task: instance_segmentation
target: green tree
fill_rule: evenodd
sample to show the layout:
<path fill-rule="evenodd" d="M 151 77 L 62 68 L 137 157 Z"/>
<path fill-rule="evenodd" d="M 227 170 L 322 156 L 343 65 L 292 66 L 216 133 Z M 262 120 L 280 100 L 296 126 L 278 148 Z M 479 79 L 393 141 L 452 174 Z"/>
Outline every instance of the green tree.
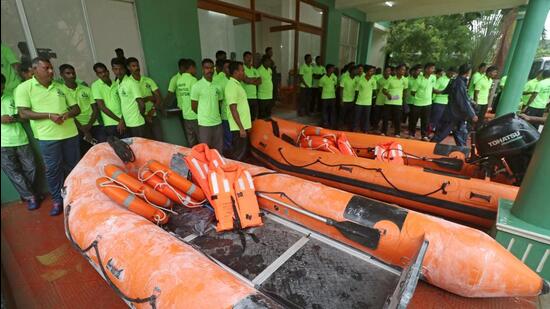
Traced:
<path fill-rule="evenodd" d="M 409 65 L 413 65 L 418 63 L 423 64 L 429 62 L 434 62 L 439 66 L 443 67 L 456 66 L 469 60 L 472 49 L 471 31 L 469 27 L 471 20 L 477 17 L 477 15 L 467 14 L 454 14 L 454 15 L 430 17 L 411 20 L 392 22 L 390 29 L 386 50 L 390 55 L 391 64 L 405 63 Z"/>

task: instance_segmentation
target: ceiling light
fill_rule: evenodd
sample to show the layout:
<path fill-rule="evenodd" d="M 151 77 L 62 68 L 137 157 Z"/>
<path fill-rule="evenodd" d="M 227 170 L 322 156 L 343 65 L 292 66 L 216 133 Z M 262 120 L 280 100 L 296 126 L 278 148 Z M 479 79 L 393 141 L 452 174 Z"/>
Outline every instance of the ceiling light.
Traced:
<path fill-rule="evenodd" d="M 386 1 L 385 0 L 384 5 L 388 7 L 393 7 L 395 3 L 392 1 Z"/>

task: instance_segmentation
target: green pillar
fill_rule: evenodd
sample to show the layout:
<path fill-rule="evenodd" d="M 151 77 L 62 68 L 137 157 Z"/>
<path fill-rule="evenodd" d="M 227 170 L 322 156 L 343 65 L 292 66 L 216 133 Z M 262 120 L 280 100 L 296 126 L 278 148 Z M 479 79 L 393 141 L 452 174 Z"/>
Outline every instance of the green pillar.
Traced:
<path fill-rule="evenodd" d="M 527 80 L 530 68 L 536 52 L 542 32 L 547 14 L 550 8 L 550 1 L 546 0 L 530 0 L 528 4 L 523 23 L 511 63 L 507 81 L 501 96 L 502 98 L 498 106 L 496 117 L 500 116 L 504 114 L 516 111 L 523 91 L 524 85 Z"/>
<path fill-rule="evenodd" d="M 360 36 L 358 55 L 358 63 L 368 63 L 367 58 L 368 58 L 368 54 L 371 50 L 371 46 L 373 34 L 374 24 L 373 22 L 361 22 L 360 27 L 361 27 Z"/>
<path fill-rule="evenodd" d="M 537 226 L 550 230 L 550 176 L 550 144 L 550 122 L 546 121 L 543 131 L 539 140 L 516 199 L 511 211 L 513 215 L 524 221 Z"/>
<path fill-rule="evenodd" d="M 506 59 L 502 75 L 507 75 L 510 67 L 519 36 L 523 24 L 523 20 L 525 15 L 525 9 L 523 8 L 518 11 L 512 39 Z"/>

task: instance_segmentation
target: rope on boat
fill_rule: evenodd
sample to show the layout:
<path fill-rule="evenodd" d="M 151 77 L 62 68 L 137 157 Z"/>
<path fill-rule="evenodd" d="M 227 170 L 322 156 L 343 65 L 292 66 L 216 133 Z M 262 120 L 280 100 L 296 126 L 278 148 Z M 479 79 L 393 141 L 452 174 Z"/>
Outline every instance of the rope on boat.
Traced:
<path fill-rule="evenodd" d="M 441 191 L 443 194 L 447 194 L 446 187 L 451 184 L 449 181 L 443 182 L 439 188 L 425 194 L 419 194 L 412 192 L 407 191 L 400 189 L 391 182 L 385 174 L 382 168 L 370 168 L 355 164 L 329 164 L 322 161 L 320 157 L 313 162 L 302 165 L 295 165 L 288 161 L 284 155 L 281 148 L 279 148 L 278 151 L 284 161 L 289 165 L 293 167 L 302 168 L 308 167 L 317 164 L 321 164 L 330 167 L 346 168 L 347 167 L 354 167 L 369 171 L 373 171 L 379 173 L 390 186 L 397 191 L 416 195 L 421 196 L 429 196 Z"/>

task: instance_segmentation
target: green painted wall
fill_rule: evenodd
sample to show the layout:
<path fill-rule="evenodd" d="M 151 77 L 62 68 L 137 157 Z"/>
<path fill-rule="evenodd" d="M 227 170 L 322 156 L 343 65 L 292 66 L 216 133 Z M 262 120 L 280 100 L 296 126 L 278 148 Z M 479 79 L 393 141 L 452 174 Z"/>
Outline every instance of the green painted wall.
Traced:
<path fill-rule="evenodd" d="M 194 59 L 200 69 L 201 54 L 197 6 L 197 0 L 164 0 L 160 2 L 156 0 L 137 0 L 136 5 L 140 31 L 146 61 L 150 76 L 158 83 L 162 93 L 166 96 L 169 80 L 177 71 L 177 63 L 180 58 L 189 58 Z M 164 141 L 174 144 L 186 145 L 184 134 L 180 121 L 181 113 L 170 113 L 161 117 L 164 133 Z"/>
<path fill-rule="evenodd" d="M 368 34 L 372 32 L 372 27 L 366 21 L 366 14 L 363 12 L 356 9 L 347 9 L 337 10 L 335 7 L 335 0 L 319 0 L 316 2 L 328 6 L 327 32 L 325 46 L 326 63 L 338 64 L 339 60 L 339 47 L 340 41 L 341 19 L 343 15 L 354 19 L 360 22 L 360 28 L 358 50 L 358 61 L 363 64 L 366 60 L 371 38 Z"/>

